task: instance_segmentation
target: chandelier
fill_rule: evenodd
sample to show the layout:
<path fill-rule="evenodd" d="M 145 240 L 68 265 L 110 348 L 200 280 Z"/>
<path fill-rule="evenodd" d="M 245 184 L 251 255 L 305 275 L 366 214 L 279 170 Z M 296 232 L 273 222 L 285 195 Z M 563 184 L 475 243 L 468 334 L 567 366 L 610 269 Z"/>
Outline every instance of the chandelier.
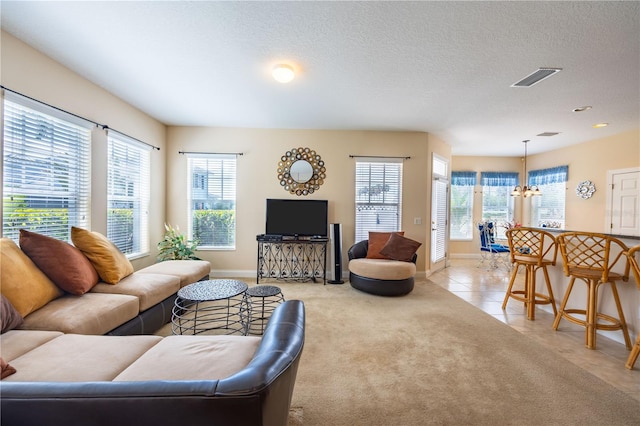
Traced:
<path fill-rule="evenodd" d="M 520 196 L 526 197 L 533 196 L 539 196 L 543 194 L 538 187 L 534 185 L 532 186 L 527 186 L 527 176 L 528 178 L 527 171 L 527 144 L 530 140 L 524 140 L 523 143 L 525 144 L 524 165 L 525 184 L 522 188 L 520 185 L 515 186 L 514 190 L 512 191 L 511 196 L 517 197 Z"/>

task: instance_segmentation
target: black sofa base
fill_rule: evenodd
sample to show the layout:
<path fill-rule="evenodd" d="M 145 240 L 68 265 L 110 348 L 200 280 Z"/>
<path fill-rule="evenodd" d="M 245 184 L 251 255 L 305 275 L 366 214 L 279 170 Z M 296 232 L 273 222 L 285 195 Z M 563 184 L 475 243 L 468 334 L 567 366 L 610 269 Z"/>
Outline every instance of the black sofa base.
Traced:
<path fill-rule="evenodd" d="M 414 278 L 412 277 L 402 280 L 382 280 L 363 277 L 353 273 L 350 273 L 350 283 L 353 288 L 371 294 L 383 296 L 401 296 L 410 293 L 414 287 Z"/>

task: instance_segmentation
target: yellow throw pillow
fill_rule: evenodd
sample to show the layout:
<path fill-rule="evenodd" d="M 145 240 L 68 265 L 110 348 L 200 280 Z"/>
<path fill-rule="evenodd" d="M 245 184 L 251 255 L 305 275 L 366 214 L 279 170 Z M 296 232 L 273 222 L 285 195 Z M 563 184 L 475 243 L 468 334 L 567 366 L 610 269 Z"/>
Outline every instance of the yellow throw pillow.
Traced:
<path fill-rule="evenodd" d="M 89 259 L 96 270 L 102 281 L 111 284 L 116 284 L 121 280 L 134 272 L 133 266 L 123 253 L 110 241 L 103 235 L 97 232 L 90 231 L 72 226 L 71 233 L 72 243 Z"/>
<path fill-rule="evenodd" d="M 0 274 L 1 292 L 11 303 L 19 314 L 24 317 L 55 299 L 63 295 L 63 291 L 55 285 L 11 239 L 3 237 L 0 241 Z"/>

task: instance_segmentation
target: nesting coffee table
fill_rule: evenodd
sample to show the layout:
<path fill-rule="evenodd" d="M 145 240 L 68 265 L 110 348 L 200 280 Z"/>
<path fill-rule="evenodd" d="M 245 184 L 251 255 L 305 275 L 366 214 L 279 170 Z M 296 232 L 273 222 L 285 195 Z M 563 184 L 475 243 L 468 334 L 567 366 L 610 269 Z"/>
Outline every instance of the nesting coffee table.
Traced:
<path fill-rule="evenodd" d="M 209 334 L 231 334 L 238 333 L 246 336 L 248 329 L 250 310 L 246 293 L 248 286 L 242 281 L 226 279 L 217 279 L 201 281 L 185 286 L 179 290 L 172 311 L 172 334 L 198 334 L 206 332 L 212 332 Z"/>

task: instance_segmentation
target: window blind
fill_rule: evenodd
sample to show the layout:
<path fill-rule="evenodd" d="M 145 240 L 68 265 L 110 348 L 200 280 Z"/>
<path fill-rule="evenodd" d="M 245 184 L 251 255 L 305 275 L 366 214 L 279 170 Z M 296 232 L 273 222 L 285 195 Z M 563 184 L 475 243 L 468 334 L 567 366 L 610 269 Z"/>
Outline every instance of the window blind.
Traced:
<path fill-rule="evenodd" d="M 151 147 L 117 134 L 109 134 L 108 140 L 108 167 L 107 196 L 108 209 L 107 216 L 107 237 L 125 254 L 130 257 L 144 254 L 149 252 L 149 232 L 148 227 L 150 192 L 150 151 Z"/>
<path fill-rule="evenodd" d="M 482 220 L 496 223 L 497 234 L 497 238 L 505 238 L 506 229 L 502 225 L 513 220 L 514 210 L 514 201 L 512 196 L 510 195 L 513 189 L 518 183 L 518 173 L 514 172 L 481 172 L 482 198 Z"/>
<path fill-rule="evenodd" d="M 473 200 L 474 190 L 477 180 L 477 172 L 456 171 L 452 171 L 451 198 L 450 219 L 451 217 L 450 234 L 450 239 L 467 240 L 473 239 Z"/>
<path fill-rule="evenodd" d="M 3 168 L 3 236 L 18 241 L 20 227 L 65 241 L 70 241 L 70 226 L 87 228 L 89 223 L 91 131 L 87 125 L 82 125 L 70 115 L 40 105 L 5 98 L 3 105 L 4 127 Z"/>
<path fill-rule="evenodd" d="M 384 232 L 399 231 L 401 227 L 402 207 L 402 171 L 403 165 L 402 160 L 380 158 L 382 159 L 367 159 L 356 161 L 355 198 L 356 211 L 355 230 L 355 242 L 368 239 L 368 231 L 377 231 Z"/>
<path fill-rule="evenodd" d="M 187 154 L 188 160 L 189 188 L 188 192 L 189 220 L 189 238 L 198 242 L 198 248 L 225 249 L 235 249 L 236 221 L 236 156 L 224 154 Z"/>
<path fill-rule="evenodd" d="M 532 197 L 531 206 L 531 222 L 532 226 L 565 229 L 565 214 L 566 184 L 568 177 L 568 165 L 551 168 L 530 171 L 528 178 L 530 185 L 537 185 L 543 195 L 538 197 Z"/>

